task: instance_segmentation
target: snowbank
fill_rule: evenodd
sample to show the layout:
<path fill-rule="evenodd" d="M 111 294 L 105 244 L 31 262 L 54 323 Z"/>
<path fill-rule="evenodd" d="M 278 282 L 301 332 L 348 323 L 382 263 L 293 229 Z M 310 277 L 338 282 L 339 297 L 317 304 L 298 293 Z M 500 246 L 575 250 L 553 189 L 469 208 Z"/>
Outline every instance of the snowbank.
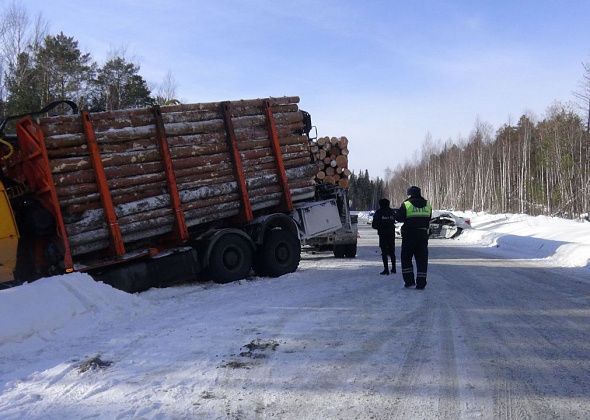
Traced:
<path fill-rule="evenodd" d="M 499 248 L 521 257 L 542 259 L 554 266 L 567 267 L 588 267 L 590 262 L 590 223 L 577 220 L 570 220 L 545 216 L 531 216 L 523 214 L 494 214 L 467 212 L 461 213 L 455 212 L 459 215 L 470 218 L 474 229 L 465 231 L 457 240 L 461 242 L 477 244 Z"/>
<path fill-rule="evenodd" d="M 9 289 L 0 291 L 0 343 L 15 342 L 20 342 L 34 335 L 44 335 L 67 326 L 72 329 L 80 328 L 97 323 L 99 319 L 103 323 L 120 316 L 129 316 L 140 306 L 144 306 L 143 299 L 138 296 L 125 293 L 102 283 L 95 282 L 89 275 L 81 273 L 72 274 L 50 277 Z"/>

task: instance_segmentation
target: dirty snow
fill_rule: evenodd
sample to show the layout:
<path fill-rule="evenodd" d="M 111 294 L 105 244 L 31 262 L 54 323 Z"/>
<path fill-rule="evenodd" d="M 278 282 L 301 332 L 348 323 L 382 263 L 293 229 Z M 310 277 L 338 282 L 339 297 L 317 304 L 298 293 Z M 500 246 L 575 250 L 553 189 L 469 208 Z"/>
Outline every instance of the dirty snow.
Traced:
<path fill-rule="evenodd" d="M 572 255 L 587 245 L 588 222 L 568 230 L 566 222 L 515 216 L 471 215 L 474 227 L 459 240 L 432 240 L 430 246 L 429 284 L 425 292 L 403 289 L 400 273 L 392 276 L 378 276 L 381 265 L 375 232 L 361 223 L 358 258 L 338 261 L 328 254 L 305 254 L 298 272 L 275 279 L 256 277 L 226 285 L 199 283 L 129 295 L 80 274 L 54 277 L 0 292 L 0 418 L 241 418 L 446 418 L 586 418 L 590 408 L 590 278 L 587 264 L 576 257 L 574 263 L 560 256 L 560 248 L 567 245 Z"/>

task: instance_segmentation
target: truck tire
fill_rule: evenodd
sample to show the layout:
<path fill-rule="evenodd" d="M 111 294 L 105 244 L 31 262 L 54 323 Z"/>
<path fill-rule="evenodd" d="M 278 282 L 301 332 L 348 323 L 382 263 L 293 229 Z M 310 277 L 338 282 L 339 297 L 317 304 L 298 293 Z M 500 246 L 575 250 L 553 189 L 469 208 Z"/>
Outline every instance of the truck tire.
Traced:
<path fill-rule="evenodd" d="M 357 244 L 355 243 L 353 244 L 349 244 L 345 245 L 345 247 L 344 256 L 347 258 L 355 258 L 357 253 Z"/>
<path fill-rule="evenodd" d="M 333 253 L 336 258 L 344 258 L 346 250 L 344 245 L 334 245 Z"/>
<path fill-rule="evenodd" d="M 236 234 L 226 234 L 217 240 L 211 251 L 209 259 L 208 272 L 211 279 L 218 283 L 226 283 L 245 278 L 249 273 L 252 266 L 253 258 L 253 253 L 251 245 L 247 241 L 247 240 Z"/>
<path fill-rule="evenodd" d="M 301 245 L 299 239 L 292 232 L 285 230 L 271 230 L 265 235 L 265 239 L 259 252 L 257 258 L 256 270 L 258 274 L 272 277 L 276 277 L 296 271 L 300 261 L 301 255 Z"/>

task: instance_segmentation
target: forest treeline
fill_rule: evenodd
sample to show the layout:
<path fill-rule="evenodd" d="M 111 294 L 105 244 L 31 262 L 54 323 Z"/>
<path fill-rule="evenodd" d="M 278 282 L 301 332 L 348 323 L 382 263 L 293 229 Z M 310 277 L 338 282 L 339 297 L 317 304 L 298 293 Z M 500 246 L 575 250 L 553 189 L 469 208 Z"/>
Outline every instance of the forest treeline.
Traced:
<path fill-rule="evenodd" d="M 418 185 L 435 208 L 498 212 L 556 215 L 566 217 L 576 217 L 590 210 L 590 136 L 584 121 L 574 110 L 567 106 L 554 105 L 539 122 L 524 114 L 516 124 L 506 124 L 494 133 L 489 125 L 478 123 L 467 140 L 462 142 L 449 141 L 440 146 L 427 139 L 424 143 L 417 159 L 398 166 L 389 174 L 386 193 L 391 197 L 399 198 L 405 196 L 408 185 Z"/>
<path fill-rule="evenodd" d="M 90 54 L 82 51 L 76 39 L 63 33 L 52 34 L 48 33 L 48 24 L 41 15 L 34 17 L 19 3 L 13 2 L 0 12 L 0 116 L 21 114 L 41 109 L 47 103 L 57 100 L 67 99 L 76 102 L 80 108 L 94 111 L 109 110 L 175 102 L 175 81 L 169 72 L 161 84 L 151 88 L 139 72 L 140 66 L 126 57 L 124 51 L 113 51 L 105 62 L 100 64 L 95 61 Z"/>
<path fill-rule="evenodd" d="M 378 200 L 388 195 L 386 182 L 380 178 L 371 178 L 368 170 L 361 171 L 357 175 L 354 171 L 351 175 L 349 181 L 349 188 L 348 195 L 351 202 L 351 206 L 352 210 L 370 210 L 378 208 Z"/>
<path fill-rule="evenodd" d="M 445 209 L 483 211 L 495 213 L 525 213 L 533 215 L 542 214 L 573 218 L 590 213 L 590 64 L 584 64 L 583 78 L 574 95 L 580 102 L 583 118 L 573 104 L 556 104 L 550 107 L 542 118 L 538 119 L 530 115 L 523 115 L 514 123 L 507 122 L 496 131 L 488 124 L 477 121 L 468 138 L 436 143 L 428 134 L 420 150 L 411 160 L 392 169 L 386 168 L 384 179 L 370 178 L 367 170 L 351 174 L 349 195 L 354 210 L 365 210 L 376 209 L 379 198 L 387 197 L 395 207 L 405 199 L 408 186 L 415 185 L 421 187 L 423 195 L 430 200 L 434 208 Z"/>

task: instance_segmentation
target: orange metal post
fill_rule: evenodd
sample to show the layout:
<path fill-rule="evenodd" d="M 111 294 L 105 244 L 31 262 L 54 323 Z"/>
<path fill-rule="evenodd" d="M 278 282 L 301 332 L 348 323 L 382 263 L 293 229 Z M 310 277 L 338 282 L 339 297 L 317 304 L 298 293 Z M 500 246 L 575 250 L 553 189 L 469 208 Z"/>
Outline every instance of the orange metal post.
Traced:
<path fill-rule="evenodd" d="M 92 164 L 95 173 L 96 181 L 100 195 L 106 221 L 108 225 L 110 234 L 112 249 L 117 256 L 121 256 L 125 254 L 125 250 L 124 243 L 112 200 L 106 176 L 100 154 L 93 126 L 88 112 L 82 112 L 81 117 L 85 135 Z"/>
<path fill-rule="evenodd" d="M 156 130 L 160 153 L 162 158 L 166 175 L 171 204 L 175 215 L 176 229 L 176 234 L 179 241 L 184 242 L 189 239 L 188 229 L 187 228 L 179 194 L 174 170 L 168 143 L 164 126 L 160 107 L 157 105 L 153 107 L 153 112 L 155 120 Z"/>
<path fill-rule="evenodd" d="M 22 170 L 29 186 L 36 194 L 43 205 L 52 213 L 55 218 L 58 230 L 58 235 L 62 238 L 64 249 L 64 267 L 66 272 L 73 272 L 73 260 L 68 237 L 51 171 L 45 143 L 45 139 L 42 130 L 34 123 L 29 116 L 19 121 L 16 126 L 17 136 L 18 136 L 22 159 Z"/>
<path fill-rule="evenodd" d="M 230 152 L 230 156 L 232 160 L 234 172 L 234 175 L 237 181 L 242 205 L 242 218 L 244 222 L 248 223 L 253 220 L 253 213 L 251 205 L 242 163 L 240 154 L 237 145 L 237 141 L 232 121 L 231 102 L 224 102 L 221 104 L 224 121 L 226 131 L 228 148 Z"/>
<path fill-rule="evenodd" d="M 276 161 L 278 177 L 283 193 L 282 205 L 283 209 L 289 212 L 293 210 L 293 206 L 292 199 L 285 168 L 277 130 L 273 113 L 271 108 L 270 101 L 266 100 L 264 103 L 264 108 L 269 136 Z"/>

